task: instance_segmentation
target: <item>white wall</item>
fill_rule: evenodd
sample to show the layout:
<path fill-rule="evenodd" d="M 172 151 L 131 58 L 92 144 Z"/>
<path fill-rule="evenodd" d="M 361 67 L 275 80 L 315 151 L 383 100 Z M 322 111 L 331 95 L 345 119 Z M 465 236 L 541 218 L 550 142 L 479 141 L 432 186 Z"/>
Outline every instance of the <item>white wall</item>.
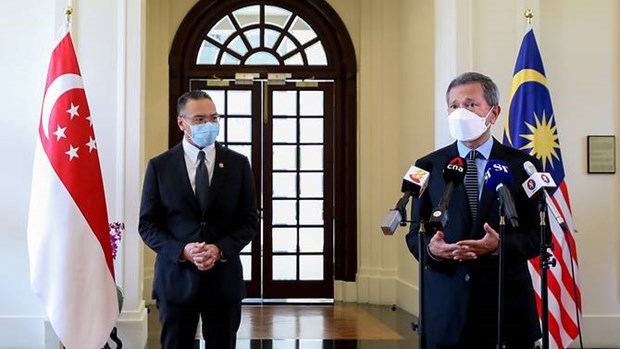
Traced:
<path fill-rule="evenodd" d="M 56 29 L 53 15 L 54 1 L 26 0 L 3 3 L 3 9 L 0 13 L 0 21 L 4 29 L 0 33 L 0 47 L 2 47 L 2 64 L 0 64 L 0 75 L 3 79 L 0 89 L 1 100 L 0 107 L 0 129 L 5 130 L 0 138 L 0 153 L 4 164 L 0 184 L 0 218 L 0 280 L 4 280 L 0 291 L 0 347 L 35 347 L 35 343 L 43 341 L 44 332 L 43 322 L 39 321 L 43 313 L 40 303 L 30 290 L 26 240 L 25 236 L 29 201 L 34 148 L 35 132 L 37 128 L 49 54 Z M 39 23 L 38 27 L 31 24 Z"/>
<path fill-rule="evenodd" d="M 597 1 L 595 7 L 580 1 L 540 1 L 540 25 L 539 44 L 541 48 L 554 105 L 575 223 L 578 231 L 576 242 L 579 255 L 584 314 L 584 341 L 593 347 L 620 347 L 620 321 L 619 254 L 620 240 L 618 236 L 620 219 L 618 212 L 620 200 L 618 175 L 601 175 L 587 174 L 586 136 L 600 134 L 617 135 L 620 128 L 617 105 L 619 93 L 619 71 L 620 57 L 618 53 L 620 38 L 618 23 L 620 12 L 619 4 L 615 0 Z"/>
<path fill-rule="evenodd" d="M 118 324 L 121 337 L 128 347 L 143 347 L 146 340 L 146 313 L 141 295 L 142 285 L 142 247 L 136 234 L 137 206 L 139 201 L 140 163 L 142 149 L 143 79 L 143 0 L 120 0 L 109 2 L 93 0 L 74 0 L 73 37 L 96 132 L 110 220 L 126 222 L 127 228 L 115 265 L 117 284 L 125 289 L 125 305 Z M 32 293 L 29 282 L 28 255 L 26 244 L 26 233 L 34 148 L 40 108 L 50 54 L 57 31 L 64 20 L 63 9 L 69 1 L 49 0 L 10 0 L 3 3 L 0 19 L 4 29 L 0 33 L 0 45 L 3 51 L 0 67 L 4 83 L 0 87 L 2 97 L 0 126 L 6 133 L 0 139 L 0 147 L 5 166 L 0 183 L 2 221 L 0 225 L 0 277 L 4 285 L 0 290 L 0 348 L 42 348 L 46 343 L 46 316 L 42 304 Z"/>

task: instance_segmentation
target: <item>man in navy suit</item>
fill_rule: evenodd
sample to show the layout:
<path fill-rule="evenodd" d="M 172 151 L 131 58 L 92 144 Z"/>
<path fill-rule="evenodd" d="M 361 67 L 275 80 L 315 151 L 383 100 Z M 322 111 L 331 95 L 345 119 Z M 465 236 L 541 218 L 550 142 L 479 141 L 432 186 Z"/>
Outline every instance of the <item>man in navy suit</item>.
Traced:
<path fill-rule="evenodd" d="M 488 160 L 501 160 L 507 164 L 514 180 L 510 190 L 519 216 L 519 228 L 514 228 L 507 223 L 504 238 L 504 251 L 505 260 L 502 338 L 507 348 L 530 349 L 541 336 L 533 286 L 526 262 L 539 254 L 539 218 L 535 201 L 529 201 L 520 184 L 528 177 L 523 167 L 525 160 L 540 166 L 536 159 L 519 150 L 502 145 L 491 136 L 490 126 L 496 123 L 500 111 L 498 89 L 494 82 L 485 75 L 472 72 L 460 75 L 451 82 L 447 90 L 448 117 L 450 133 L 457 141 L 419 159 L 415 165 L 430 172 L 428 188 L 414 205 L 412 222 L 428 221 L 432 211 L 439 203 L 446 187 L 442 172 L 448 161 L 457 156 L 468 158 L 470 151 L 477 150 L 472 158 L 478 170 L 469 177 L 478 184 L 479 192 L 469 196 L 464 183 L 455 186 L 448 207 L 448 222 L 443 229 L 426 233 L 432 236 L 422 257 L 418 255 L 418 223 L 413 224 L 406 238 L 409 249 L 416 258 L 424 257 L 427 264 L 424 286 L 425 298 L 423 323 L 427 349 L 468 348 L 486 349 L 495 348 L 497 339 L 499 215 L 497 195 L 484 186 L 483 173 Z"/>
<path fill-rule="evenodd" d="M 184 136 L 179 144 L 149 161 L 144 180 L 139 226 L 139 232 L 144 242 L 157 253 L 153 286 L 153 297 L 157 300 L 162 328 L 161 347 L 165 349 L 182 349 L 193 348 L 198 319 L 202 318 L 202 331 L 207 347 L 216 349 L 235 348 L 237 331 L 241 320 L 241 299 L 246 295 L 239 252 L 253 239 L 258 230 L 256 199 L 252 172 L 247 158 L 215 142 L 219 129 L 219 116 L 209 95 L 201 91 L 190 91 L 179 97 L 177 105 L 177 123 Z"/>

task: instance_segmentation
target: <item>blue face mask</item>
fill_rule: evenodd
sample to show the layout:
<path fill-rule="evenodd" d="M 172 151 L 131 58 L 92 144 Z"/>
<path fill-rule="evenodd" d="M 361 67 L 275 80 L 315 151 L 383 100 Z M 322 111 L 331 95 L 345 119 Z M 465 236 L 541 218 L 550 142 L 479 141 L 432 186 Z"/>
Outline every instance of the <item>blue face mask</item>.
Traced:
<path fill-rule="evenodd" d="M 196 125 L 190 125 L 192 134 L 191 139 L 199 148 L 203 148 L 212 145 L 215 141 L 219 133 L 219 123 L 214 123 L 208 122 L 208 123 Z"/>

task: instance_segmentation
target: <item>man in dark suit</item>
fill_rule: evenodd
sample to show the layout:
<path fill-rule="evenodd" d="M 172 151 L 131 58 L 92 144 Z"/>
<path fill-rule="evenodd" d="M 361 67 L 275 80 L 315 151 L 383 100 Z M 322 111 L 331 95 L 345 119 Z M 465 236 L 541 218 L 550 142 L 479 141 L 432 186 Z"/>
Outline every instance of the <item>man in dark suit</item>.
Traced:
<path fill-rule="evenodd" d="M 465 348 L 495 348 L 497 339 L 499 215 L 498 195 L 484 187 L 483 173 L 488 160 L 500 160 L 506 163 L 514 179 L 510 189 L 519 216 L 519 228 L 514 228 L 506 223 L 504 252 L 505 260 L 502 339 L 508 348 L 530 349 L 541 336 L 533 287 L 526 262 L 539 254 L 539 219 L 536 204 L 528 199 L 520 185 L 527 177 L 522 164 L 528 160 L 540 167 L 537 160 L 521 151 L 503 145 L 491 137 L 490 126 L 496 123 L 500 111 L 498 89 L 491 79 L 481 73 L 464 73 L 453 80 L 447 89 L 448 117 L 450 131 L 456 142 L 420 158 L 415 165 L 430 172 L 428 188 L 414 205 L 412 222 L 428 221 L 432 211 L 439 203 L 446 187 L 442 172 L 448 161 L 456 156 L 467 159 L 471 151 L 476 151 L 470 161 L 470 177 L 479 190 L 474 195 L 463 183 L 455 186 L 448 207 L 448 223 L 440 230 L 427 232 L 431 237 L 423 256 L 427 264 L 424 287 L 425 297 L 423 324 L 426 336 L 426 349 Z M 414 223 L 406 237 L 409 249 L 418 260 L 418 237 L 419 223 Z"/>
<path fill-rule="evenodd" d="M 202 320 L 202 331 L 207 347 L 216 349 L 235 348 L 237 331 L 241 321 L 241 299 L 246 295 L 239 252 L 253 239 L 258 230 L 258 223 L 253 176 L 248 160 L 243 156 L 215 142 L 219 129 L 219 117 L 212 99 L 203 91 L 189 91 L 178 99 L 178 126 L 184 134 L 183 140 L 171 149 L 150 160 L 145 174 L 139 224 L 139 232 L 145 243 L 157 253 L 153 286 L 153 296 L 157 302 L 162 326 L 161 347 L 165 349 L 185 349 L 194 347 L 194 341 L 199 315 Z"/>

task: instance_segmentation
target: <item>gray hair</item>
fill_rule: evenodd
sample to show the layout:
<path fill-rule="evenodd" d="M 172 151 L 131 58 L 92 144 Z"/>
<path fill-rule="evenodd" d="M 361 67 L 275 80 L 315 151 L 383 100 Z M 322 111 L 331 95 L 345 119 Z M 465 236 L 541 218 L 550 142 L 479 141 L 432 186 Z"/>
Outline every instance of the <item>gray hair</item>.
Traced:
<path fill-rule="evenodd" d="M 482 86 L 484 97 L 487 103 L 491 106 L 495 106 L 499 104 L 499 92 L 497 87 L 495 83 L 487 76 L 480 73 L 474 72 L 467 72 L 458 76 L 452 80 L 447 89 L 446 94 L 446 99 L 449 104 L 448 97 L 451 90 L 455 87 L 467 84 L 474 83 L 478 83 Z"/>

